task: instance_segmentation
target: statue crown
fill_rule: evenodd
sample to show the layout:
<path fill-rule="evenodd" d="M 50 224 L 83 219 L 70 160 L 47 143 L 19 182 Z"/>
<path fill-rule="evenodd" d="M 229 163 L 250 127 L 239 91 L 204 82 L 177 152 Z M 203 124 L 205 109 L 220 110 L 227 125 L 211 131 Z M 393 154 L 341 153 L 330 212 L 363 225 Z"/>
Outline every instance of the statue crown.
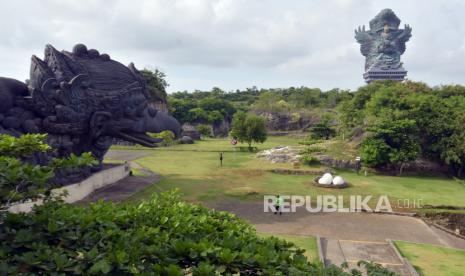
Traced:
<path fill-rule="evenodd" d="M 391 29 L 398 29 L 400 24 L 400 20 L 391 9 L 384 9 L 369 22 L 370 28 L 373 31 L 382 31 L 386 25 Z"/>

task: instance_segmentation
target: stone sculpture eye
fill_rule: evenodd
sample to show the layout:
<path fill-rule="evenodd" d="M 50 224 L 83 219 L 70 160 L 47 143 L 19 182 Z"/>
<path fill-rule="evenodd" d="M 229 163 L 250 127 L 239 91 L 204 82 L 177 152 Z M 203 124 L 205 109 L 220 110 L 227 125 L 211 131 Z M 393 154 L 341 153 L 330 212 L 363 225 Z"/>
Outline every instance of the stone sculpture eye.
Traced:
<path fill-rule="evenodd" d="M 157 111 L 154 107 L 150 106 L 148 109 L 148 113 L 151 117 L 155 117 L 157 113 Z"/>

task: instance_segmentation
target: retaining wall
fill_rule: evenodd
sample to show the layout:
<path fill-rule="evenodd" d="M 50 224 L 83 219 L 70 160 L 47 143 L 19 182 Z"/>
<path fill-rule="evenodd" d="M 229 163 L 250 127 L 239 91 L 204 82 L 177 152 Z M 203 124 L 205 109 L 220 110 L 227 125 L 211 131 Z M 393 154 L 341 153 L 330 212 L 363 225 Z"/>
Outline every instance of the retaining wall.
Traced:
<path fill-rule="evenodd" d="M 57 195 L 62 194 L 65 190 L 69 193 L 63 200 L 68 203 L 73 203 L 82 199 L 98 189 L 114 183 L 128 176 L 130 171 L 129 164 L 123 164 L 94 173 L 86 179 L 80 182 L 55 189 L 52 190 L 52 194 Z M 13 213 L 30 212 L 34 205 L 40 205 L 43 203 L 41 199 L 35 201 L 31 201 L 13 205 L 9 207 L 8 211 Z"/>

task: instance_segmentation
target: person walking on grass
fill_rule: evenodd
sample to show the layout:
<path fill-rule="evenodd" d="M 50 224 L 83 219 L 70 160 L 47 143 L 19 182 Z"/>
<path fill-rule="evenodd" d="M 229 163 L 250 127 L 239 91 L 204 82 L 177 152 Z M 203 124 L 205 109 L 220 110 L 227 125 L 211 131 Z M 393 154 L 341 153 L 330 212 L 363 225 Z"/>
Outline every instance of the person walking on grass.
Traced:
<path fill-rule="evenodd" d="M 278 194 L 276 197 L 275 211 L 274 214 L 277 214 L 279 212 L 280 215 L 282 215 L 282 208 L 281 208 L 283 204 L 283 200 Z"/>
<path fill-rule="evenodd" d="M 223 152 L 220 152 L 219 158 L 220 162 L 220 165 L 222 168 L 223 164 Z"/>

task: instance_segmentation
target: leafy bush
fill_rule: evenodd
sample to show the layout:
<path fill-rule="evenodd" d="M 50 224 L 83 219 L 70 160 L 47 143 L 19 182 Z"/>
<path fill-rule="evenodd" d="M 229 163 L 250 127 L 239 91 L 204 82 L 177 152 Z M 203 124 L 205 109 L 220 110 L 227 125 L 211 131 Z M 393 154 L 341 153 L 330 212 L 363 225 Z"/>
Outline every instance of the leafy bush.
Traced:
<path fill-rule="evenodd" d="M 4 156 L 0 156 L 0 205 L 5 205 L 13 202 L 22 201 L 31 198 L 35 198 L 46 191 L 48 180 L 53 177 L 53 170 L 49 167 L 27 164 L 22 163 L 19 159 Z"/>
<path fill-rule="evenodd" d="M 20 158 L 29 156 L 37 152 L 45 152 L 51 150 L 50 146 L 45 143 L 47 136 L 46 134 L 26 134 L 19 137 L 15 137 L 1 133 L 0 138 L 0 156 L 4 156 L 15 157 Z"/>
<path fill-rule="evenodd" d="M 174 139 L 175 137 L 174 133 L 168 130 L 166 130 L 159 133 L 149 133 L 149 135 L 153 138 L 158 138 L 163 140 L 160 143 L 160 145 L 164 146 L 168 146 L 174 143 Z"/>
<path fill-rule="evenodd" d="M 90 153 L 83 153 L 81 157 L 71 154 L 69 158 L 61 159 L 55 158 L 46 166 L 33 164 L 31 158 L 34 153 L 39 153 L 51 150 L 50 146 L 45 143 L 47 136 L 46 134 L 27 134 L 19 137 L 15 137 L 7 135 L 0 135 L 0 210 L 7 209 L 8 205 L 14 202 L 19 202 L 40 197 L 47 196 L 49 190 L 55 187 L 52 180 L 59 178 L 55 173 L 59 172 L 63 173 L 66 169 L 87 167 L 98 164 Z"/>
<path fill-rule="evenodd" d="M 166 74 L 158 69 L 149 69 L 145 68 L 140 71 L 146 82 L 148 90 L 152 98 L 159 101 L 166 102 L 167 98 L 166 87 L 170 86 L 169 85 L 166 80 Z"/>
<path fill-rule="evenodd" d="M 319 143 L 321 143 L 321 140 L 306 140 L 308 141 L 303 141 L 297 142 L 301 145 L 310 145 L 308 146 L 313 145 Z"/>
<path fill-rule="evenodd" d="M 251 226 L 227 212 L 218 212 L 180 201 L 177 193 L 169 192 L 160 196 L 154 195 L 151 199 L 138 205 L 132 204 L 116 205 L 112 203 L 100 202 L 92 204 L 87 208 L 55 202 L 48 202 L 28 214 L 12 214 L 8 213 L 0 230 L 1 249 L 0 254 L 0 273 L 11 274 L 107 274 L 122 275 L 127 274 L 184 275 L 192 272 L 195 275 L 207 275 L 240 273 L 246 275 L 318 275 L 322 269 L 319 265 L 309 263 L 301 250 L 291 243 L 275 238 L 259 238 Z M 341 275 L 342 270 L 333 267 L 334 275 Z"/>
<path fill-rule="evenodd" d="M 305 154 L 320 153 L 325 151 L 327 150 L 321 147 L 314 146 L 312 147 L 308 147 L 300 151 L 299 154 Z"/>
<path fill-rule="evenodd" d="M 51 163 L 52 168 L 77 168 L 90 166 L 97 165 L 98 163 L 94 157 L 92 156 L 90 152 L 86 152 L 79 156 L 78 156 L 73 153 L 67 158 L 54 158 Z"/>
<path fill-rule="evenodd" d="M 328 140 L 330 138 L 335 136 L 336 135 L 336 131 L 332 128 L 329 122 L 330 121 L 323 121 L 314 125 L 311 129 L 311 135 L 312 139 L 324 139 Z"/>
<path fill-rule="evenodd" d="M 320 163 L 318 159 L 319 158 L 317 158 L 311 155 L 307 154 L 302 156 L 301 155 L 300 162 L 307 165 L 316 165 Z"/>
<path fill-rule="evenodd" d="M 54 176 L 53 171 L 50 167 L 29 164 L 22 161 L 22 159 L 27 158 L 37 152 L 46 152 L 51 148 L 44 142 L 47 136 L 42 134 L 28 134 L 18 137 L 2 134 L 0 137 L 0 206 L 0 210 L 12 202 L 23 201 L 27 199 L 36 198 L 47 190 L 47 183 Z"/>
<path fill-rule="evenodd" d="M 202 135 L 208 137 L 212 137 L 212 129 L 210 125 L 202 124 L 196 126 L 196 130 Z"/>

